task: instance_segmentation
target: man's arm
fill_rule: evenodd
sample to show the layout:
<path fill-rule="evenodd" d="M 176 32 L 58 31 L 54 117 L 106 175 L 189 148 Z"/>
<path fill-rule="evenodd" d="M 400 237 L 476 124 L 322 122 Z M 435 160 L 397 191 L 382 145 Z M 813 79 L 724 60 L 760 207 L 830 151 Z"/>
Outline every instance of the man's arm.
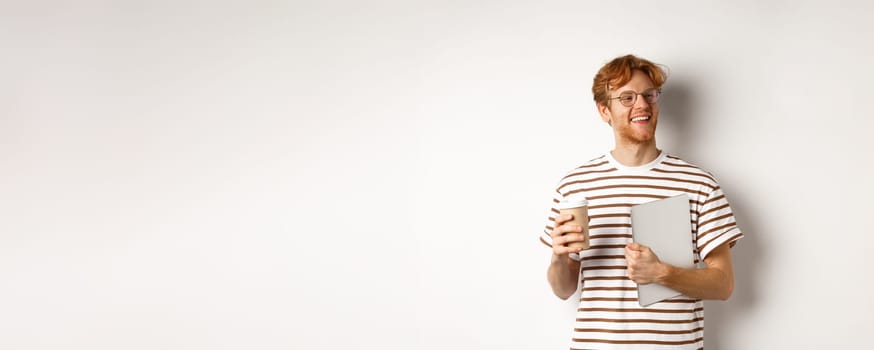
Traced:
<path fill-rule="evenodd" d="M 577 290 L 579 282 L 580 272 L 580 262 L 574 260 L 569 257 L 569 253 L 578 253 L 581 249 L 568 247 L 567 243 L 578 241 L 585 241 L 585 236 L 582 235 L 582 227 L 575 225 L 565 225 L 568 221 L 572 220 L 573 216 L 568 214 L 556 217 L 555 222 L 555 227 L 551 233 L 553 253 L 547 273 L 547 278 L 552 289 L 556 296 L 564 300 L 574 294 Z"/>
<path fill-rule="evenodd" d="M 676 267 L 662 262 L 657 257 L 648 247 L 634 243 L 626 245 L 626 258 L 628 262 L 628 276 L 638 284 L 658 283 L 678 291 L 687 296 L 698 299 L 712 299 L 727 300 L 733 292 L 734 280 L 730 248 L 729 244 L 725 243 L 712 250 L 704 260 L 707 267 L 703 269 L 688 269 Z"/>
<path fill-rule="evenodd" d="M 549 282 L 555 295 L 564 300 L 565 300 L 575 293 L 578 287 L 580 270 L 580 262 L 572 259 L 567 255 L 557 255 L 553 254 L 550 265 L 548 269 L 547 276 Z"/>

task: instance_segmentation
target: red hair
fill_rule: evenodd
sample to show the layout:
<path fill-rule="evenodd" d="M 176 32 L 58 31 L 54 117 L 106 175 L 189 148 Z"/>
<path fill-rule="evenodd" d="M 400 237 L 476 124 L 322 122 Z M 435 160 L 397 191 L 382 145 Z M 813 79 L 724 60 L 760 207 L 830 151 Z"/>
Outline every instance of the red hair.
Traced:
<path fill-rule="evenodd" d="M 631 79 L 634 70 L 638 70 L 646 74 L 652 81 L 656 88 L 660 89 L 667 79 L 667 73 L 663 67 L 648 60 L 631 55 L 626 55 L 613 59 L 602 67 L 593 79 L 592 91 L 594 99 L 597 105 L 607 105 L 609 96 L 608 91 L 627 84 Z"/>

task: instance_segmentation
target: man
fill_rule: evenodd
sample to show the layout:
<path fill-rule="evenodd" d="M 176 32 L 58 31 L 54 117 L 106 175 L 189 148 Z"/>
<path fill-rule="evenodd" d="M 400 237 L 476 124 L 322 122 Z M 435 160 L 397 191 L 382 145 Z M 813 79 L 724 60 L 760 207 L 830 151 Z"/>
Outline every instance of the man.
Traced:
<path fill-rule="evenodd" d="M 743 236 L 736 223 L 726 198 L 715 179 L 707 172 L 657 148 L 655 137 L 662 86 L 667 78 L 662 68 L 647 60 L 629 55 L 612 60 L 600 69 L 594 79 L 592 90 L 600 117 L 613 129 L 616 144 L 613 150 L 570 171 L 559 183 L 554 195 L 554 204 L 541 241 L 553 249 L 547 276 L 554 293 L 564 300 L 583 286 L 571 345 L 571 349 L 653 349 L 664 348 L 703 349 L 703 299 L 727 300 L 733 291 L 733 274 L 730 247 Z M 633 205 L 685 193 L 689 197 L 695 260 L 706 263 L 706 268 L 686 269 L 664 264 L 648 247 L 631 242 L 630 209 Z M 569 247 L 568 243 L 586 240 L 580 227 L 570 223 L 571 215 L 559 215 L 555 205 L 564 198 L 581 196 L 588 200 L 590 248 L 584 250 Z M 643 308 L 638 304 L 636 284 L 659 283 L 684 294 Z"/>

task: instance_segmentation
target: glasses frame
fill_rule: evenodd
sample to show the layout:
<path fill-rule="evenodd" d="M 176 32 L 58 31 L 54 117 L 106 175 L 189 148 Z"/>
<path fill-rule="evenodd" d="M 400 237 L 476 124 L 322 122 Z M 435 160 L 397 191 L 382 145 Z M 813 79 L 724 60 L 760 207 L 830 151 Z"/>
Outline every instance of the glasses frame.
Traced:
<path fill-rule="evenodd" d="M 632 107 L 636 103 L 638 95 L 643 95 L 645 101 L 649 104 L 657 104 L 659 99 L 662 92 L 660 88 L 651 88 L 639 93 L 634 91 L 628 90 L 621 92 L 619 96 L 610 98 L 607 99 L 610 100 L 619 99 L 620 104 L 626 107 Z M 632 99 L 629 104 L 625 104 L 621 99 L 623 98 L 622 94 L 632 94 Z M 652 92 L 655 92 L 655 96 L 654 101 L 650 101 L 651 98 L 647 98 L 647 94 L 653 95 Z"/>

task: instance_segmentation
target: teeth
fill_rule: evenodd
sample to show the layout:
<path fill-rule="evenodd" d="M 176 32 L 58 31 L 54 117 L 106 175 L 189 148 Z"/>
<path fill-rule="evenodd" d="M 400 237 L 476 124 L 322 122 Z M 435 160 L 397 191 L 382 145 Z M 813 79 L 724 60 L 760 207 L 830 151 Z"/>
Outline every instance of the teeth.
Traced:
<path fill-rule="evenodd" d="M 649 118 L 649 116 L 639 116 L 641 117 L 636 117 L 631 120 L 633 122 L 637 121 L 641 121 L 648 120 Z"/>

